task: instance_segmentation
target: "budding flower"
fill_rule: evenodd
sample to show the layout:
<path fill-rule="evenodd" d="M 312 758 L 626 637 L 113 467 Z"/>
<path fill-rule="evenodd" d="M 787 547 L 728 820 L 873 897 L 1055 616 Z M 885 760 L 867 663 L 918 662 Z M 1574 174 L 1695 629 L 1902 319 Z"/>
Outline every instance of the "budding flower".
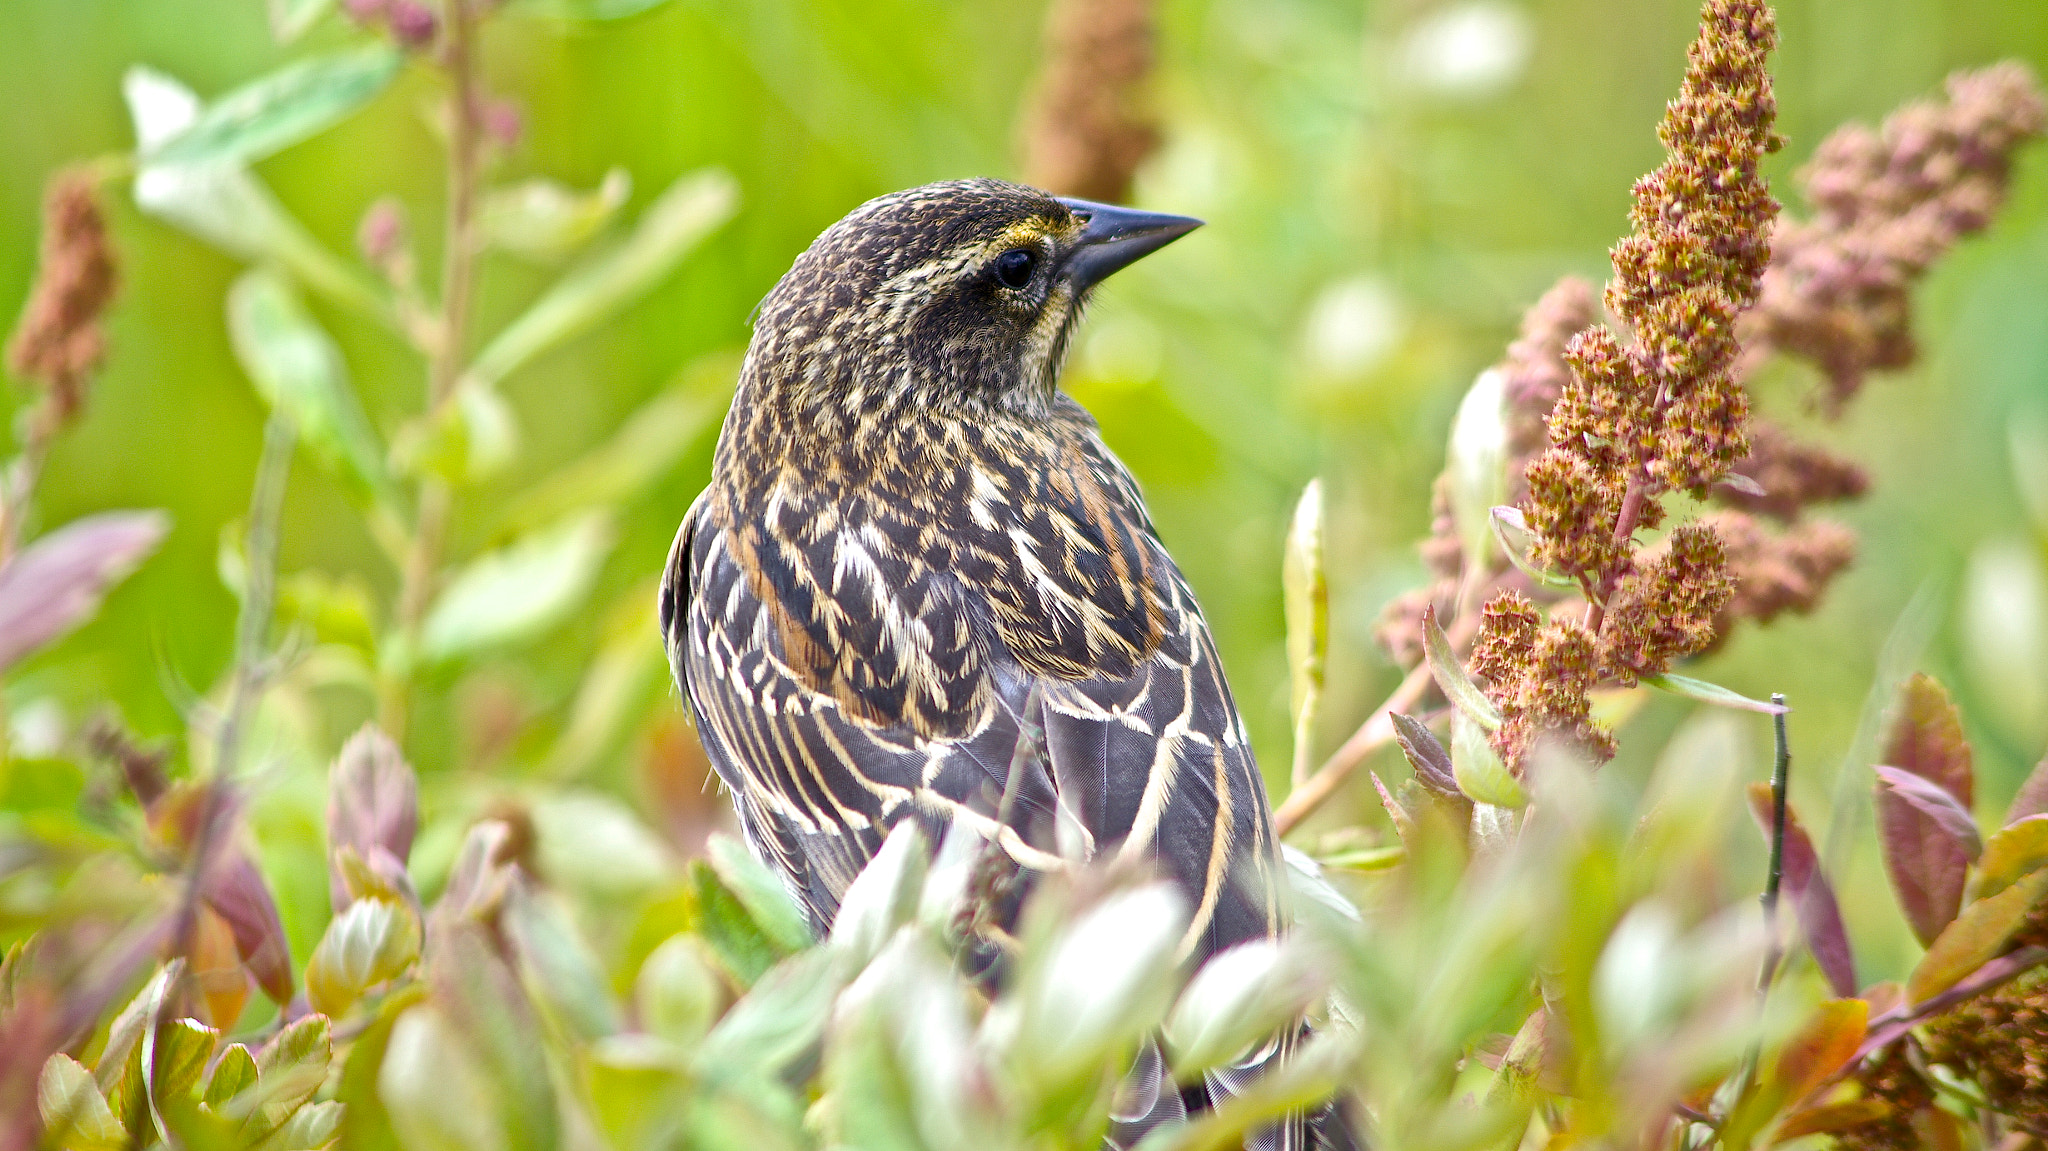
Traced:
<path fill-rule="evenodd" d="M 387 22 L 394 39 L 403 47 L 416 50 L 425 48 L 434 41 L 438 28 L 437 18 L 432 10 L 417 0 L 388 0 Z"/>
<path fill-rule="evenodd" d="M 412 262 L 408 220 L 402 203 L 394 197 L 386 196 L 375 201 L 365 213 L 357 229 L 357 247 L 365 262 L 382 273 L 394 284 L 406 284 L 412 277 Z"/>
<path fill-rule="evenodd" d="M 510 99 L 483 99 L 478 109 L 479 119 L 486 135 L 501 148 L 509 149 L 515 146 L 522 137 L 524 128 L 524 117 L 517 104 Z"/>

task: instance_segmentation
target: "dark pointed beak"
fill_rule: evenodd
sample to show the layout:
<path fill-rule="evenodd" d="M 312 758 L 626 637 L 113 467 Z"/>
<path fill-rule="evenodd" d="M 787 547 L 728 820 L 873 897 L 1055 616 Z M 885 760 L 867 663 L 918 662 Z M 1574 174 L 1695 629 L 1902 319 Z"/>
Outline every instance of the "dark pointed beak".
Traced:
<path fill-rule="evenodd" d="M 1062 274 L 1074 284 L 1077 291 L 1084 291 L 1127 266 L 1202 225 L 1202 220 L 1181 216 L 1144 212 L 1118 206 L 1071 198 L 1059 198 L 1086 226 L 1065 264 Z"/>

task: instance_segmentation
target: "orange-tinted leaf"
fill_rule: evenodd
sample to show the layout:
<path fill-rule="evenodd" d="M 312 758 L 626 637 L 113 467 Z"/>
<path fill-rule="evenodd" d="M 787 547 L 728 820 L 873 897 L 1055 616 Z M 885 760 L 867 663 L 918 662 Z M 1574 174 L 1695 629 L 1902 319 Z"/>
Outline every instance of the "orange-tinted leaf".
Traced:
<path fill-rule="evenodd" d="M 1810 838 L 1788 803 L 1782 865 L 1785 894 L 1796 911 L 1807 946 L 1837 996 L 1846 998 L 1854 995 L 1857 987 L 1852 949 L 1835 894 L 1822 871 L 1818 855 Z M 1773 808 L 1770 785 L 1755 782 L 1749 786 L 1748 797 L 1752 813 L 1766 837 L 1770 836 Z"/>
<path fill-rule="evenodd" d="M 2007 814 L 2006 821 L 2008 826 L 2031 816 L 2048 813 L 2048 758 L 2044 758 L 2033 769 L 2018 791 Z"/>
<path fill-rule="evenodd" d="M 1783 1098 L 1790 1101 L 1802 1098 L 1853 1058 L 1866 1033 L 1870 1005 L 1860 999 L 1844 998 L 1825 1002 L 1781 1051 L 1775 1067 L 1775 1081 L 1784 1091 Z"/>
<path fill-rule="evenodd" d="M 1885 1118 L 1893 1111 L 1889 1104 L 1879 1099 L 1865 1098 L 1812 1107 L 1795 1113 L 1780 1126 L 1775 1135 L 1775 1142 L 1785 1142 L 1806 1135 L 1841 1131 L 1851 1127 Z"/>
<path fill-rule="evenodd" d="M 189 958 L 191 975 L 199 995 L 199 1010 L 204 1022 L 222 1031 L 233 1028 L 247 1002 L 251 988 L 250 976 L 244 967 L 231 929 L 227 922 L 208 907 L 202 905 L 197 912 L 193 944 Z"/>
<path fill-rule="evenodd" d="M 1960 1122 L 1956 1117 L 1938 1107 L 1928 1106 L 1915 1113 L 1912 1118 L 1912 1126 L 1920 1138 L 1920 1146 L 1927 1151 L 1964 1151 L 1966 1143 Z"/>
<path fill-rule="evenodd" d="M 2048 870 L 2031 872 L 1995 896 L 1970 904 L 1935 940 L 1907 980 L 1907 1001 L 1917 1004 L 1949 988 L 2001 953 L 2015 932 L 2019 929 L 2030 910 L 2048 893 Z"/>
<path fill-rule="evenodd" d="M 229 848 L 209 871 L 202 893 L 205 903 L 223 918 L 231 930 L 244 963 L 266 995 L 282 1005 L 292 998 L 293 980 L 289 944 L 268 886 L 250 858 L 238 849 Z"/>
<path fill-rule="evenodd" d="M 1930 944 L 1956 916 L 1961 903 L 1970 856 L 1966 846 L 1952 831 L 1892 787 L 1881 783 L 1876 792 L 1877 821 L 1887 873 L 1906 918 L 1923 944 Z M 1910 679 L 1900 693 L 1883 757 L 1886 765 L 1939 786 L 1967 813 L 1973 805 L 1974 787 L 1970 749 L 1963 736 L 1960 717 L 1945 691 L 1931 677 L 1921 674 Z"/>
<path fill-rule="evenodd" d="M 415 776 L 396 744 L 374 724 L 366 724 L 343 746 L 330 775 L 327 820 L 329 857 L 344 847 L 352 848 L 363 860 L 372 860 L 379 848 L 402 865 L 407 861 L 417 826 L 417 785 Z M 338 869 L 333 869 L 330 878 L 331 897 L 337 912 L 350 904 L 350 894 Z"/>
<path fill-rule="evenodd" d="M 1982 899 L 1997 894 L 2028 873 L 2048 865 L 2048 814 L 2027 817 L 2010 824 L 1987 840 L 1979 865 L 1975 898 Z"/>

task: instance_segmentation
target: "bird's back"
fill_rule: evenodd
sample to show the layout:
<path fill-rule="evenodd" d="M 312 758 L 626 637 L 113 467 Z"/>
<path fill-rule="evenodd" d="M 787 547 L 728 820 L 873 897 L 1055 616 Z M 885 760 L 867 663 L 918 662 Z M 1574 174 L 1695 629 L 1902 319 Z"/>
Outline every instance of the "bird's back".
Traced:
<path fill-rule="evenodd" d="M 679 532 L 663 591 L 663 629 L 710 758 L 733 793 L 755 849 L 778 864 L 820 928 L 830 923 L 841 893 L 897 819 L 916 815 L 935 833 L 959 818 L 993 833 L 1024 869 L 1058 866 L 1062 832 L 1091 856 L 1145 860 L 1181 887 L 1194 917 L 1184 952 L 1193 957 L 1279 929 L 1277 851 L 1263 788 L 1207 627 L 1188 585 L 1154 534 L 1135 485 L 1076 404 L 1062 400 L 1053 418 L 1033 427 L 986 427 L 947 434 L 919 428 L 881 464 L 797 458 L 752 471 L 722 446 L 720 471 Z M 1042 749 L 1018 755 L 1023 731 L 1042 732 Z M 727 440 L 751 433 L 735 423 Z"/>

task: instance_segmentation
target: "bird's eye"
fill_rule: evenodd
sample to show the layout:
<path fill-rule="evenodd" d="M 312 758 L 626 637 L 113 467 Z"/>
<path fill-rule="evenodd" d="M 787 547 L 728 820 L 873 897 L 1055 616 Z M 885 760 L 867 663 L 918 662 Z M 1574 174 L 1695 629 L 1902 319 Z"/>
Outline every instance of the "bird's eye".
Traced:
<path fill-rule="evenodd" d="M 997 277 L 1005 285 L 1011 288 L 1023 288 L 1029 283 L 1037 258 L 1036 253 L 1028 249 L 1013 249 L 1004 252 L 995 259 L 994 264 Z"/>

